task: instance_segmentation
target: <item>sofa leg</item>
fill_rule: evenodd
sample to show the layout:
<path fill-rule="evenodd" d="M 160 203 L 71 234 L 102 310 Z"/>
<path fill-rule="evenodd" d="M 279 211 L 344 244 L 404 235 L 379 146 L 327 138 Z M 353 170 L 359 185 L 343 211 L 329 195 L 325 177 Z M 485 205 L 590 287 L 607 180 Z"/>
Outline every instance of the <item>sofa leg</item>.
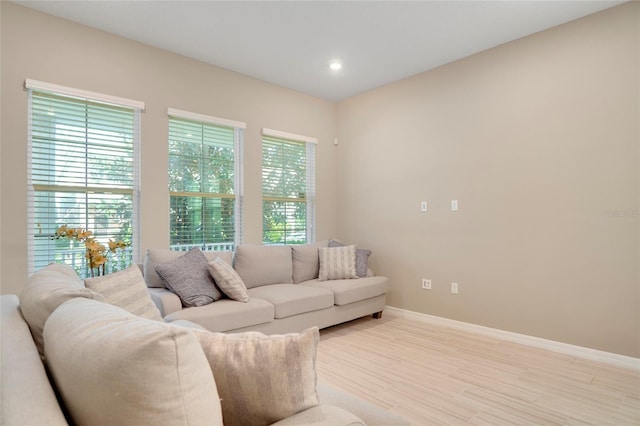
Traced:
<path fill-rule="evenodd" d="M 373 313 L 373 315 L 372 315 L 374 319 L 380 319 L 382 316 L 382 311 L 378 311 L 380 312 Z"/>

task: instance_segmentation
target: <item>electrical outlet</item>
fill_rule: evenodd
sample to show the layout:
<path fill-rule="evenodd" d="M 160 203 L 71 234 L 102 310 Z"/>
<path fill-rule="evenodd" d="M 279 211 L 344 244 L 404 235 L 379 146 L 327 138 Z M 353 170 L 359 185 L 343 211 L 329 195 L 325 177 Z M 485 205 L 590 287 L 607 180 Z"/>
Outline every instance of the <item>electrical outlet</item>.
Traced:
<path fill-rule="evenodd" d="M 452 282 L 451 285 L 451 293 L 454 294 L 458 294 L 458 283 Z"/>
<path fill-rule="evenodd" d="M 422 289 L 429 290 L 431 290 L 431 280 L 427 279 L 422 279 Z"/>

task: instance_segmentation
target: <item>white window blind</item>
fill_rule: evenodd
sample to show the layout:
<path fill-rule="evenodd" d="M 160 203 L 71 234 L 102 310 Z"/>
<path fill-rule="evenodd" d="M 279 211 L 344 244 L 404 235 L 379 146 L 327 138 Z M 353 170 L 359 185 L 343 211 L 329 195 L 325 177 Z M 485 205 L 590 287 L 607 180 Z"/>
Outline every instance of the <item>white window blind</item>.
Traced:
<path fill-rule="evenodd" d="M 315 241 L 315 143 L 311 141 L 304 142 L 271 136 L 275 133 L 263 131 L 262 150 L 263 155 L 262 176 L 263 202 L 263 244 L 303 244 Z"/>
<path fill-rule="evenodd" d="M 170 204 L 170 243 L 172 249 L 185 251 L 197 246 L 204 250 L 233 250 L 236 245 L 242 242 L 242 160 L 243 124 L 211 117 L 204 120 L 203 116 L 169 109 L 169 182 Z M 212 124 L 221 123 L 228 125 Z"/>
<path fill-rule="evenodd" d="M 123 252 L 119 251 L 106 263 L 107 271 L 121 270 L 138 260 L 138 195 L 139 190 L 138 163 L 140 108 L 114 105 L 85 98 L 41 91 L 29 87 L 29 269 L 30 273 L 52 262 L 71 264 L 82 277 L 87 275 L 85 247 L 79 243 L 65 239 L 52 240 L 57 228 L 62 225 L 90 230 L 98 242 L 106 245 L 109 239 L 126 241 L 132 245 Z"/>

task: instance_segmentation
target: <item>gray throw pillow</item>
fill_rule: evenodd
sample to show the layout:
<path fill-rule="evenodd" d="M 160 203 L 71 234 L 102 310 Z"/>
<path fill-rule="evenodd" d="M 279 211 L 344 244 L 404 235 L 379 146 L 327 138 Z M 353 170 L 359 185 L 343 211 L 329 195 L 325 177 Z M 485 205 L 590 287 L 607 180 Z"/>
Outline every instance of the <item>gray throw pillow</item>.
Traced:
<path fill-rule="evenodd" d="M 356 272 L 359 277 L 367 277 L 368 259 L 372 252 L 369 250 L 356 248 Z M 334 240 L 330 240 L 328 246 L 331 247 L 340 247 L 345 246 L 341 242 Z"/>
<path fill-rule="evenodd" d="M 167 288 L 179 296 L 182 302 L 185 307 L 203 306 L 220 299 L 222 296 L 221 292 L 217 289 L 215 283 L 208 270 L 208 260 L 198 247 L 192 249 L 184 255 L 173 260 L 155 265 L 155 270 Z"/>
<path fill-rule="evenodd" d="M 166 288 L 162 280 L 157 274 L 154 267 L 158 264 L 171 261 L 185 254 L 185 252 L 166 249 L 147 249 L 143 265 L 143 271 L 144 279 L 148 287 L 153 288 Z M 233 251 L 203 251 L 206 258 L 211 261 L 218 257 L 220 257 L 232 266 L 233 260 Z"/>
<path fill-rule="evenodd" d="M 44 360 L 44 351 L 43 328 L 48 318 L 60 305 L 69 300 L 79 297 L 91 299 L 106 303 L 104 296 L 84 286 L 74 269 L 70 265 L 52 263 L 36 272 L 30 277 L 20 296 L 20 309 L 22 314 L 29 326 L 40 355 Z"/>

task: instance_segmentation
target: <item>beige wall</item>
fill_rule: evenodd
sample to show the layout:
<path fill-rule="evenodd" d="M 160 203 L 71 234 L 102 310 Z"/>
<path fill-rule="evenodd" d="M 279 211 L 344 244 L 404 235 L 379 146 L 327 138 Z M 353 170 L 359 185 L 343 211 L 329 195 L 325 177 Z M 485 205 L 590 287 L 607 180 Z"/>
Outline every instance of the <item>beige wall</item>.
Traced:
<path fill-rule="evenodd" d="M 639 185 L 640 181 L 639 82 L 639 30 L 640 4 L 628 4 L 522 39 L 344 101 L 338 106 L 339 164 L 339 234 L 343 240 L 373 249 L 376 271 L 391 277 L 392 289 L 387 301 L 390 306 L 632 356 L 640 357 Z M 420 289 L 421 277 L 434 280 L 431 292 Z M 429 213 L 419 213 L 419 202 L 428 201 Z M 460 211 L 450 212 L 451 199 L 459 200 Z M 450 294 L 450 282 L 459 283 L 459 295 Z"/>
<path fill-rule="evenodd" d="M 19 292 L 26 281 L 27 271 L 26 211 L 27 205 L 27 93 L 24 89 L 24 80 L 28 78 L 144 101 L 147 109 L 142 115 L 141 244 L 143 250 L 149 247 L 168 247 L 167 136 L 168 128 L 166 112 L 169 107 L 246 122 L 245 143 L 245 242 L 261 243 L 261 129 L 265 127 L 318 138 L 317 159 L 317 236 L 320 240 L 335 237 L 337 229 L 335 187 L 336 148 L 332 145 L 336 132 L 335 104 L 202 63 L 47 15 L 10 3 L 2 2 L 2 121 L 1 195 L 2 205 L 0 240 L 3 267 L 1 281 L 3 293 Z"/>

